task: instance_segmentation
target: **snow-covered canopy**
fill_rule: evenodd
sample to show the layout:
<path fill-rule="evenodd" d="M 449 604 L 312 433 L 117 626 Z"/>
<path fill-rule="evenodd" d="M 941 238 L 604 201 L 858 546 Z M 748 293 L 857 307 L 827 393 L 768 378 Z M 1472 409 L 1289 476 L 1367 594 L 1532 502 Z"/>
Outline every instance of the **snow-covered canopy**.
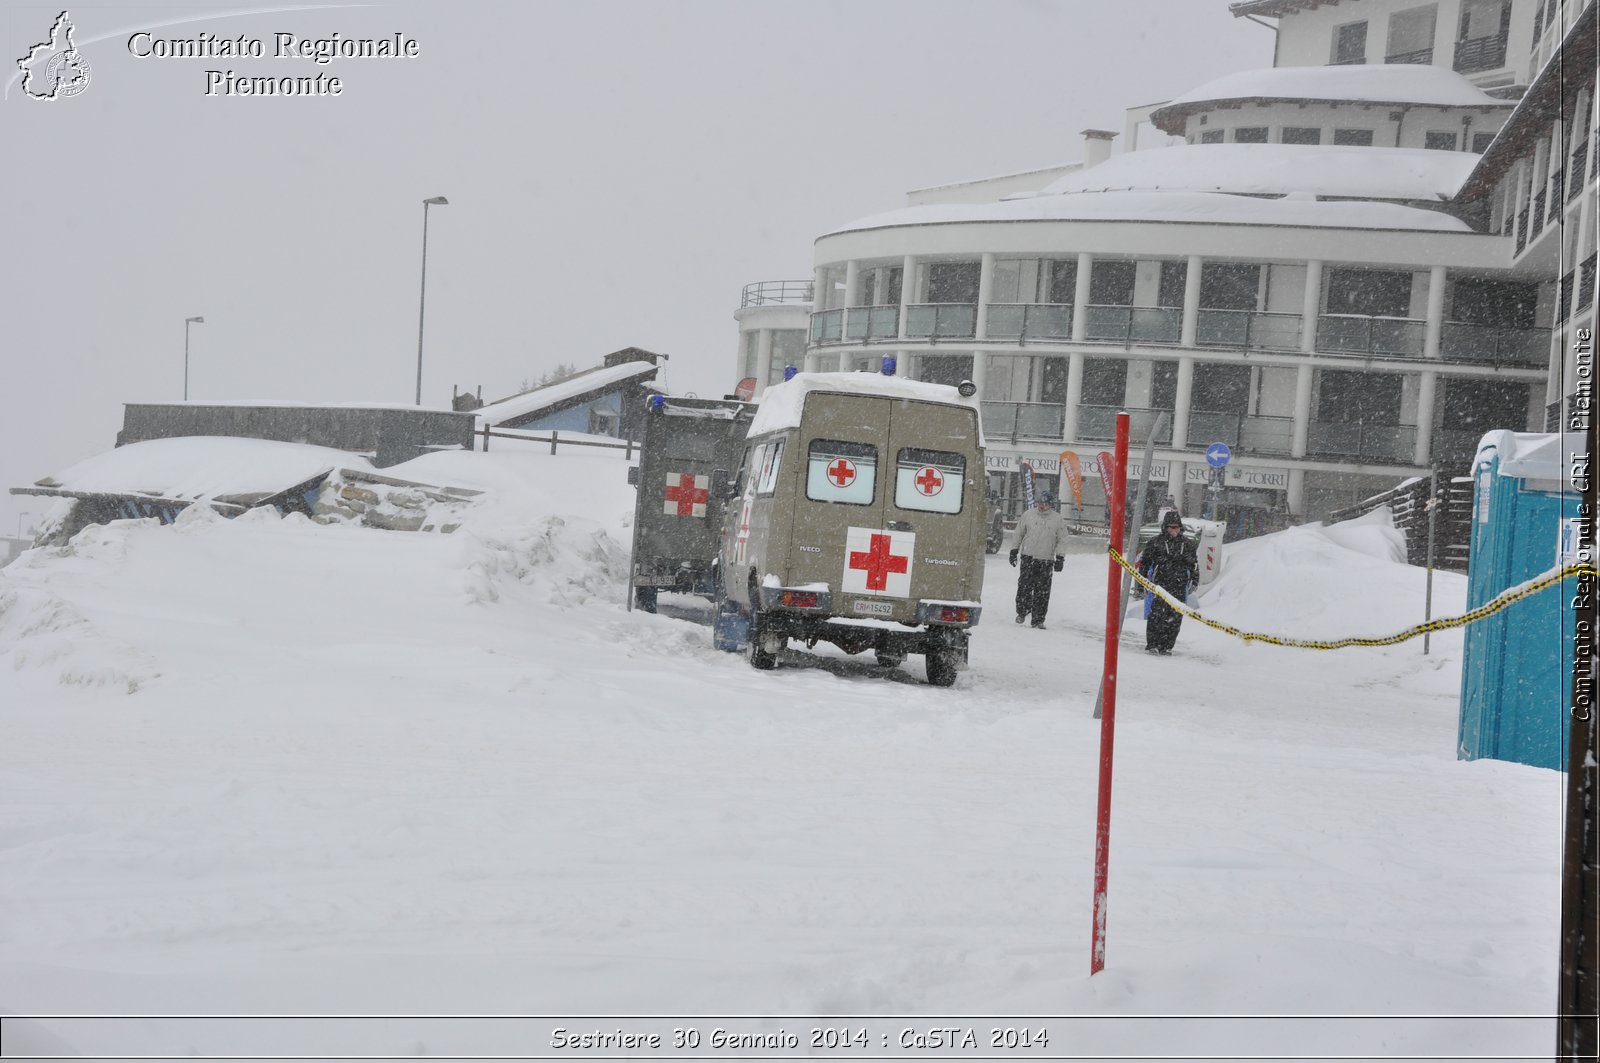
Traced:
<path fill-rule="evenodd" d="M 1344 198 L 1445 201 L 1451 198 L 1470 174 L 1479 157 L 1470 153 L 1416 149 L 1269 144 L 1188 145 L 1123 153 L 1090 168 L 1063 176 L 1037 192 L 1007 197 L 1017 199 L 1070 192 L 1125 191 L 1181 191 L 1279 195 L 1299 193 Z"/>
<path fill-rule="evenodd" d="M 1470 227 L 1457 218 L 1435 211 L 1391 203 L 1363 202 L 1320 202 L 1308 197 L 1269 199 L 1209 192 L 1144 192 L 1140 191 L 1044 195 L 986 204 L 930 204 L 873 215 L 841 226 L 834 233 L 899 226 L 981 222 L 1052 221 L 1115 221 L 1292 226 L 1303 227 L 1471 232 Z"/>
<path fill-rule="evenodd" d="M 36 481 L 36 486 L 77 493 L 140 495 L 179 501 L 213 498 L 245 501 L 266 497 L 339 468 L 371 469 L 367 459 L 345 451 L 309 445 L 243 438 L 195 436 L 152 440 L 130 444 L 80 461 L 58 474 Z"/>
<path fill-rule="evenodd" d="M 1185 117 L 1224 102 L 1357 102 L 1382 104 L 1511 109 L 1515 102 L 1493 98 L 1456 72 L 1432 65 L 1386 64 L 1301 67 L 1278 67 L 1238 72 L 1217 78 L 1179 96 L 1152 113 L 1149 120 L 1164 132 L 1180 135 Z"/>
<path fill-rule="evenodd" d="M 799 373 L 789 380 L 767 388 L 760 399 L 760 404 L 749 431 L 751 436 L 798 427 L 806 398 L 812 392 L 829 392 L 911 399 L 966 406 L 978 411 L 977 398 L 962 397 L 955 387 L 872 373 Z"/>
<path fill-rule="evenodd" d="M 487 404 L 476 411 L 480 422 L 493 426 L 538 412 L 590 393 L 621 385 L 655 373 L 658 367 L 654 362 L 635 361 L 590 370 L 546 386 L 534 389 L 498 402 Z"/>

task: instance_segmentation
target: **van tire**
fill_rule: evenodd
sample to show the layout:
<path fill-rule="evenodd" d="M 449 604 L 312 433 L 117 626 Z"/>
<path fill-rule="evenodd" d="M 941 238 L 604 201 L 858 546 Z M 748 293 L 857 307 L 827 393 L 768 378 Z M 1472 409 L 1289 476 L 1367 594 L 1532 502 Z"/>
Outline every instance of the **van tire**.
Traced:
<path fill-rule="evenodd" d="M 642 611 L 648 613 L 657 613 L 658 590 L 653 587 L 636 587 L 635 592 L 635 605 Z"/>
<path fill-rule="evenodd" d="M 929 650 L 925 655 L 927 681 L 931 686 L 948 687 L 954 684 L 958 669 L 958 658 L 955 652 L 941 648 Z"/>
<path fill-rule="evenodd" d="M 749 662 L 756 670 L 771 670 L 777 668 L 779 650 L 769 650 L 764 644 L 768 637 L 766 630 L 770 622 L 760 611 L 752 605 L 749 638 Z"/>

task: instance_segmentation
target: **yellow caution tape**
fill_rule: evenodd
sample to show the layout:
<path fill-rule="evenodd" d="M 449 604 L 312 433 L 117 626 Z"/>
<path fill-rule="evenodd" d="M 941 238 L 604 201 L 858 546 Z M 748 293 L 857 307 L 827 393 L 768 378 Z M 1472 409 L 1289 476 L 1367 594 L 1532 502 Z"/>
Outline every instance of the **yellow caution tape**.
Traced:
<path fill-rule="evenodd" d="M 1159 596 L 1176 611 L 1206 626 L 1249 642 L 1259 642 L 1282 647 L 1321 650 L 1333 650 L 1354 646 L 1381 646 L 1394 645 L 1428 633 L 1462 627 L 1500 611 L 1515 603 L 1574 576 L 1594 577 L 1597 573 L 1596 565 L 1586 563 L 1575 563 L 1552 569 L 1537 578 L 1508 589 L 1490 601 L 1459 616 L 1441 618 L 1418 624 L 1394 635 L 1378 637 L 1353 637 L 1330 640 L 1297 639 L 1244 631 L 1208 618 L 1191 609 L 1141 575 L 1117 550 L 1108 547 L 1109 555 L 1144 588 Z"/>

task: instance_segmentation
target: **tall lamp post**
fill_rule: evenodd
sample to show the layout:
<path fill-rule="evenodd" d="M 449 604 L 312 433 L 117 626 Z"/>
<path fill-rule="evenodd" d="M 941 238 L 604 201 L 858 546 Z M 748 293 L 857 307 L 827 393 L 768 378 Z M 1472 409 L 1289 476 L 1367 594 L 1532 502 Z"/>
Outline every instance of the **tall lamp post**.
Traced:
<path fill-rule="evenodd" d="M 183 390 L 183 400 L 188 401 L 190 326 L 194 323 L 204 323 L 204 318 L 200 316 L 185 318 L 185 344 Z"/>
<path fill-rule="evenodd" d="M 423 341 L 423 327 L 425 312 L 426 268 L 428 208 L 433 205 L 449 205 L 445 196 L 435 196 L 423 200 L 424 212 L 421 275 L 421 288 L 419 298 L 419 322 L 416 395 L 416 405 L 420 406 L 422 397 Z"/>

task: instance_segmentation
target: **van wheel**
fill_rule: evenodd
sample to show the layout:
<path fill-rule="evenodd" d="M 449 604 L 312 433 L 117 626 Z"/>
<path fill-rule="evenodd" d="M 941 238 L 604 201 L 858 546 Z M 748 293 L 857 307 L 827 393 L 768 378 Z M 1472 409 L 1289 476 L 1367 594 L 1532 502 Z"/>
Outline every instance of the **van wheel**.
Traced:
<path fill-rule="evenodd" d="M 749 659 L 752 666 L 759 670 L 771 670 L 777 667 L 778 656 L 787 640 L 770 632 L 771 621 L 757 609 L 752 608 L 749 638 Z"/>
<path fill-rule="evenodd" d="M 896 667 L 903 663 L 906 655 L 903 651 L 895 651 L 880 649 L 876 651 L 877 664 L 886 668 Z"/>
<path fill-rule="evenodd" d="M 943 649 L 934 649 L 925 654 L 927 680 L 930 685 L 942 687 L 952 686 L 956 680 L 958 660 L 955 652 Z"/>
<path fill-rule="evenodd" d="M 655 587 L 637 587 L 635 591 L 635 604 L 641 610 L 648 613 L 655 613 L 657 609 L 657 601 L 658 593 Z"/>

